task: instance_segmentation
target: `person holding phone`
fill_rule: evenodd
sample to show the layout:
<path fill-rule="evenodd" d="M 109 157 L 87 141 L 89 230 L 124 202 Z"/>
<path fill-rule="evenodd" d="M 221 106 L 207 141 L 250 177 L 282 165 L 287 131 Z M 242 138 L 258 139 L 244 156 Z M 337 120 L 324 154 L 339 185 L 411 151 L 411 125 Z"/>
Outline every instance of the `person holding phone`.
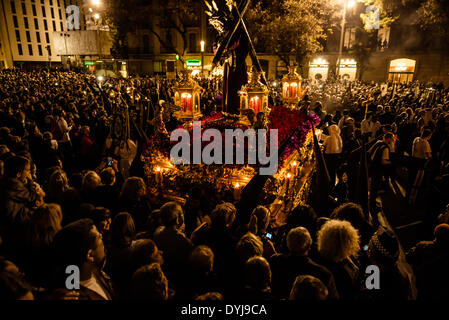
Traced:
<path fill-rule="evenodd" d="M 251 215 L 250 220 L 248 227 L 249 231 L 259 236 L 263 243 L 264 251 L 264 257 L 268 258 L 277 253 L 274 245 L 271 240 L 272 237 L 272 233 L 267 232 L 269 226 L 270 220 L 270 211 L 266 207 L 262 206 L 257 206 L 253 211 Z"/>

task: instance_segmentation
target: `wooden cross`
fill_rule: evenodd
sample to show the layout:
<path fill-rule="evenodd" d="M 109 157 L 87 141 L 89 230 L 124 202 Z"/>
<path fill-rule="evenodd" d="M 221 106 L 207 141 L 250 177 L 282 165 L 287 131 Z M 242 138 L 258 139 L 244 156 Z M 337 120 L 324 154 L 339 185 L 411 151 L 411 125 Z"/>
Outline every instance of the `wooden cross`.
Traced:
<path fill-rule="evenodd" d="M 256 53 L 254 46 L 248 31 L 245 23 L 243 17 L 247 10 L 250 4 L 250 0 L 242 0 L 238 6 L 235 1 L 232 1 L 232 6 L 238 16 L 238 19 L 232 31 L 228 33 L 223 42 L 223 45 L 218 46 L 217 52 L 213 60 L 212 65 L 212 69 L 214 69 L 220 60 L 223 53 L 229 46 L 232 38 L 240 25 L 241 25 L 248 39 L 250 46 L 250 56 L 254 66 L 255 66 L 257 71 L 261 73 L 262 77 L 262 82 L 267 85 L 267 81 L 259 60 Z"/>

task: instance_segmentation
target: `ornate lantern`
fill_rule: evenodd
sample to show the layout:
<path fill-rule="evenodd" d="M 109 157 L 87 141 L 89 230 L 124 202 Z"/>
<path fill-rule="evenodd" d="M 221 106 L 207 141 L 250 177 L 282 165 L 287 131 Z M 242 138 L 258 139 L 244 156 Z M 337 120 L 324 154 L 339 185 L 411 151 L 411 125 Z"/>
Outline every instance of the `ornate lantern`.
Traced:
<path fill-rule="evenodd" d="M 174 96 L 175 105 L 179 107 L 181 110 L 174 113 L 175 117 L 182 121 L 186 121 L 197 120 L 202 116 L 200 108 L 200 100 L 201 88 L 196 81 L 190 78 L 190 72 L 186 70 L 182 70 L 182 80 L 174 87 L 175 97 Z"/>
<path fill-rule="evenodd" d="M 266 85 L 262 84 L 259 80 L 261 73 L 256 71 L 253 65 L 250 75 L 250 79 L 248 84 L 244 85 L 239 92 L 240 96 L 240 104 L 241 116 L 245 114 L 244 110 L 248 109 L 252 109 L 256 117 L 259 112 L 267 113 L 270 111 L 268 107 L 268 97 L 269 91 Z"/>
<path fill-rule="evenodd" d="M 302 79 L 300 75 L 296 72 L 297 66 L 289 66 L 289 73 L 284 76 L 282 80 L 282 98 L 285 104 L 290 105 L 297 105 L 301 97 L 301 85 Z"/>

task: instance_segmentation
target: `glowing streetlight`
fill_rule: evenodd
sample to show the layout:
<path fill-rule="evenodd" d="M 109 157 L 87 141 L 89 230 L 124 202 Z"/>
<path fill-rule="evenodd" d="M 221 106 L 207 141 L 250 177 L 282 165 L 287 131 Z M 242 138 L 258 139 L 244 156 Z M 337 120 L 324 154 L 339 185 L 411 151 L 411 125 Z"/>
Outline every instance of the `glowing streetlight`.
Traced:
<path fill-rule="evenodd" d="M 203 78 L 204 76 L 204 57 L 205 45 L 205 41 L 203 40 L 202 39 L 200 43 L 201 47 L 201 74 Z"/>
<path fill-rule="evenodd" d="M 205 42 L 203 39 L 200 43 L 201 47 L 201 52 L 204 52 L 205 50 Z"/>

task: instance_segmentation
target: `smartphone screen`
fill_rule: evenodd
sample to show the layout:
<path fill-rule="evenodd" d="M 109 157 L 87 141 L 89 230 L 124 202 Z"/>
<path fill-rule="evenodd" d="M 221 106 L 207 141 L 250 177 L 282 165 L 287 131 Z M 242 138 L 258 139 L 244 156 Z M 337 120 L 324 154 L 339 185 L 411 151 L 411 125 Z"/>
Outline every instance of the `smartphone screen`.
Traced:
<path fill-rule="evenodd" d="M 269 239 L 272 239 L 272 234 L 267 232 L 265 236 Z"/>

